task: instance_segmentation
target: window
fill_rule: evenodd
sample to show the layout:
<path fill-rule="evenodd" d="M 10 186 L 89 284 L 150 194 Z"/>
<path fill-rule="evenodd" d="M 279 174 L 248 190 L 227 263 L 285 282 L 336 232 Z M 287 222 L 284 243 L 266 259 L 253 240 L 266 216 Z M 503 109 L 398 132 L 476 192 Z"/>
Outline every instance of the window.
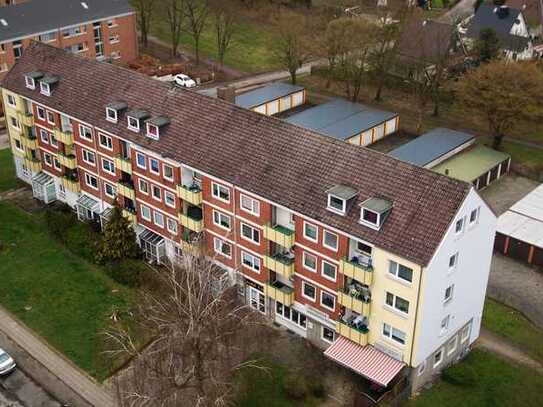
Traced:
<path fill-rule="evenodd" d="M 412 269 L 409 268 L 394 261 L 390 261 L 389 266 L 389 274 L 401 280 L 403 280 L 410 283 L 412 282 L 413 273 Z"/>
<path fill-rule="evenodd" d="M 97 178 L 87 173 L 85 173 L 85 181 L 88 186 L 94 189 L 98 190 L 98 182 Z"/>
<path fill-rule="evenodd" d="M 458 235 L 461 231 L 462 232 L 464 220 L 463 218 L 459 218 L 461 219 L 457 220 L 455 227 L 455 231 Z"/>
<path fill-rule="evenodd" d="M 49 144 L 49 134 L 46 130 L 40 129 L 40 137 L 42 142 L 46 144 Z"/>
<path fill-rule="evenodd" d="M 324 230 L 323 235 L 323 243 L 324 247 L 325 247 L 332 250 L 337 251 L 338 247 L 338 235 L 337 235 L 326 230 Z"/>
<path fill-rule="evenodd" d="M 386 305 L 399 311 L 403 313 L 407 314 L 409 310 L 409 301 L 408 301 L 389 292 L 386 292 L 386 299 L 385 301 Z"/>
<path fill-rule="evenodd" d="M 220 254 L 228 258 L 231 258 L 231 245 L 227 243 L 221 239 L 215 237 L 214 240 L 214 248 L 215 252 Z"/>
<path fill-rule="evenodd" d="M 426 361 L 423 361 L 419 366 L 417 370 L 418 376 L 420 376 L 424 373 L 426 366 Z"/>
<path fill-rule="evenodd" d="M 458 263 L 458 252 L 457 252 L 449 258 L 449 269 L 452 269 L 456 267 Z"/>
<path fill-rule="evenodd" d="M 173 169 L 171 166 L 164 164 L 163 167 L 163 176 L 166 180 L 173 181 L 174 176 L 173 175 Z"/>
<path fill-rule="evenodd" d="M 164 227 L 164 218 L 163 214 L 155 210 L 153 214 L 155 224 L 160 227 Z"/>
<path fill-rule="evenodd" d="M 312 285 L 306 282 L 307 281 L 302 281 L 302 295 L 306 298 L 315 301 L 316 297 L 316 290 L 315 286 Z"/>
<path fill-rule="evenodd" d="M 177 235 L 178 229 L 178 223 L 174 220 L 170 218 L 167 218 L 167 227 L 168 231 L 174 235 Z"/>
<path fill-rule="evenodd" d="M 111 20 L 107 20 L 107 26 L 110 28 L 115 27 L 117 25 L 114 19 L 109 19 Z"/>
<path fill-rule="evenodd" d="M 307 252 L 303 252 L 303 267 L 313 272 L 316 272 L 317 268 L 317 257 Z"/>
<path fill-rule="evenodd" d="M 383 328 L 382 332 L 383 336 L 396 342 L 402 345 L 404 345 L 406 341 L 406 334 L 402 331 L 393 327 L 389 324 L 383 323 Z"/>
<path fill-rule="evenodd" d="M 154 139 L 159 139 L 159 130 L 158 126 L 149 123 L 148 122 L 146 127 L 147 129 L 147 136 Z"/>
<path fill-rule="evenodd" d="M 276 313 L 277 315 L 294 323 L 303 329 L 306 329 L 307 320 L 305 315 L 290 307 L 285 305 L 278 301 L 276 301 Z"/>
<path fill-rule="evenodd" d="M 331 343 L 333 343 L 335 339 L 335 331 L 325 326 L 322 326 L 321 335 L 321 339 L 326 342 Z"/>
<path fill-rule="evenodd" d="M 475 208 L 477 209 L 472 210 L 470 214 L 469 221 L 470 225 L 471 225 L 477 222 L 479 213 L 479 208 Z"/>
<path fill-rule="evenodd" d="M 229 230 L 231 229 L 231 217 L 220 212 L 213 210 L 213 223 L 218 226 L 224 229 Z"/>
<path fill-rule="evenodd" d="M 260 210 L 260 202 L 248 196 L 242 194 L 240 197 L 240 205 L 241 209 L 255 216 L 259 216 Z"/>
<path fill-rule="evenodd" d="M 16 60 L 20 58 L 22 55 L 22 44 L 21 40 L 14 40 L 12 44 L 13 54 L 14 52 L 14 57 Z"/>
<path fill-rule="evenodd" d="M 161 194 L 161 190 L 158 186 L 154 185 L 151 185 L 152 194 L 153 198 L 159 201 L 163 200 L 162 199 Z"/>
<path fill-rule="evenodd" d="M 230 191 L 227 187 L 214 183 L 212 183 L 212 193 L 213 197 L 226 202 L 230 202 Z"/>
<path fill-rule="evenodd" d="M 461 337 L 460 339 L 463 344 L 469 338 L 470 334 L 470 325 L 468 324 L 462 329 L 461 333 Z"/>
<path fill-rule="evenodd" d="M 10 116 L 10 118 L 11 126 L 15 128 L 16 129 L 20 130 L 20 125 L 18 120 L 14 117 Z"/>
<path fill-rule="evenodd" d="M 47 111 L 47 122 L 54 125 L 55 123 L 55 117 L 53 112 Z"/>
<path fill-rule="evenodd" d="M 322 265 L 322 269 L 321 271 L 323 276 L 328 279 L 332 281 L 336 281 L 337 267 L 334 265 L 323 260 Z"/>
<path fill-rule="evenodd" d="M 442 362 L 443 354 L 442 348 L 434 354 L 434 362 L 433 366 L 436 367 Z"/>
<path fill-rule="evenodd" d="M 78 35 L 84 33 L 82 32 L 86 32 L 86 28 L 85 27 L 77 26 L 78 27 L 74 27 L 67 29 L 62 30 L 62 35 L 65 39 L 66 38 Z"/>
<path fill-rule="evenodd" d="M 241 233 L 242 237 L 254 243 L 259 244 L 260 242 L 260 231 L 257 229 L 251 226 L 244 223 L 241 223 Z"/>
<path fill-rule="evenodd" d="M 318 238 L 318 230 L 317 226 L 314 225 L 304 221 L 304 236 L 305 238 L 314 242 L 317 242 Z"/>
<path fill-rule="evenodd" d="M 372 225 L 377 226 L 379 225 L 379 214 L 370 210 L 366 208 L 362 208 L 362 213 L 361 220 Z"/>
<path fill-rule="evenodd" d="M 138 119 L 130 116 L 128 116 L 127 119 L 128 125 L 128 129 L 133 130 L 131 131 L 139 132 L 140 128 L 140 123 Z"/>
<path fill-rule="evenodd" d="M 346 201 L 333 195 L 329 194 L 328 197 L 328 209 L 341 214 L 345 214 L 346 208 Z"/>
<path fill-rule="evenodd" d="M 45 162 L 48 166 L 52 166 L 52 158 L 50 154 L 46 153 L 44 153 L 44 158 Z"/>
<path fill-rule="evenodd" d="M 456 350 L 457 346 L 457 337 L 456 335 L 448 342 L 447 347 L 447 354 L 450 355 Z"/>
<path fill-rule="evenodd" d="M 7 95 L 7 100 L 9 106 L 16 107 L 16 100 L 14 96 L 10 94 Z"/>
<path fill-rule="evenodd" d="M 103 158 L 102 159 L 102 169 L 106 172 L 110 174 L 115 175 L 116 174 L 115 169 L 115 165 L 113 161 Z"/>
<path fill-rule="evenodd" d="M 61 171 L 62 167 L 61 169 L 61 164 L 59 160 L 55 157 L 54 156 L 53 163 L 56 170 Z"/>
<path fill-rule="evenodd" d="M 111 122 L 113 123 L 117 123 L 118 119 L 117 110 L 114 109 L 109 107 L 106 107 L 106 120 Z"/>
<path fill-rule="evenodd" d="M 93 152 L 83 149 L 82 148 L 82 153 L 83 161 L 92 166 L 95 166 L 95 155 Z"/>
<path fill-rule="evenodd" d="M 258 273 L 260 273 L 261 267 L 261 263 L 260 258 L 257 257 L 242 250 L 241 254 L 242 260 L 242 264 L 246 267 Z"/>
<path fill-rule="evenodd" d="M 325 291 L 321 291 L 321 306 L 322 306 L 333 311 L 335 310 L 335 296 L 334 296 L 329 293 Z"/>
<path fill-rule="evenodd" d="M 446 317 L 442 319 L 440 326 L 440 333 L 442 334 L 447 331 L 448 327 L 449 327 L 450 315 L 447 315 Z"/>
<path fill-rule="evenodd" d="M 165 190 L 164 193 L 164 200 L 166 205 L 175 209 L 176 205 L 175 195 L 169 191 Z"/>
<path fill-rule="evenodd" d="M 50 86 L 48 83 L 42 82 L 40 80 L 40 93 L 47 96 L 50 96 L 51 92 Z"/>
<path fill-rule="evenodd" d="M 21 151 L 24 151 L 20 140 L 19 139 L 14 139 L 15 143 L 16 150 L 17 149 Z"/>
<path fill-rule="evenodd" d="M 149 207 L 145 205 L 141 204 L 140 206 L 141 214 L 142 218 L 148 221 L 152 220 L 151 219 L 151 211 Z"/>
<path fill-rule="evenodd" d="M 151 158 L 149 160 L 149 167 L 151 172 L 155 174 L 160 174 L 159 165 L 159 163 L 157 159 Z"/>
<path fill-rule="evenodd" d="M 42 120 L 46 120 L 46 116 L 45 109 L 40 106 L 37 106 L 37 114 L 39 119 Z"/>
<path fill-rule="evenodd" d="M 50 142 L 53 147 L 58 148 L 58 142 L 52 133 L 50 137 Z"/>
<path fill-rule="evenodd" d="M 112 185 L 108 183 L 104 183 L 104 189 L 105 195 L 109 197 L 110 198 L 115 198 L 116 194 L 116 188 L 112 186 Z"/>
<path fill-rule="evenodd" d="M 25 84 L 28 89 L 34 90 L 36 86 L 35 87 L 35 82 L 34 78 L 33 78 L 29 76 L 25 76 Z"/>
<path fill-rule="evenodd" d="M 452 300 L 454 291 L 454 284 L 446 288 L 443 302 L 446 303 Z"/>
<path fill-rule="evenodd" d="M 136 152 L 136 159 L 137 165 L 139 168 L 146 169 L 146 160 L 144 155 L 140 153 Z"/>
<path fill-rule="evenodd" d="M 79 125 L 79 133 L 80 137 L 89 141 L 92 141 L 92 131 L 90 128 L 83 125 Z"/>
<path fill-rule="evenodd" d="M 139 189 L 141 193 L 148 195 L 149 191 L 149 186 L 148 182 L 140 178 L 138 179 Z"/>
<path fill-rule="evenodd" d="M 117 34 L 113 34 L 109 36 L 109 41 L 112 45 L 113 44 L 120 42 L 120 36 Z"/>
<path fill-rule="evenodd" d="M 101 133 L 100 132 L 99 137 L 100 145 L 105 148 L 109 150 L 113 150 L 112 139 L 111 137 Z"/>

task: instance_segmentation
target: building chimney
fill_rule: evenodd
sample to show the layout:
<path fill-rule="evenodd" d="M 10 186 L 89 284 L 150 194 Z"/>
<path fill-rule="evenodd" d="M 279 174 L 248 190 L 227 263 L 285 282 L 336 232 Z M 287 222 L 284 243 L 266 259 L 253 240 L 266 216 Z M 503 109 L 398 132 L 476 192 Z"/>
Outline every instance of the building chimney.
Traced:
<path fill-rule="evenodd" d="M 235 89 L 233 86 L 228 86 L 224 87 L 218 87 L 217 90 L 217 98 L 222 99 L 232 103 L 234 103 L 236 94 Z"/>

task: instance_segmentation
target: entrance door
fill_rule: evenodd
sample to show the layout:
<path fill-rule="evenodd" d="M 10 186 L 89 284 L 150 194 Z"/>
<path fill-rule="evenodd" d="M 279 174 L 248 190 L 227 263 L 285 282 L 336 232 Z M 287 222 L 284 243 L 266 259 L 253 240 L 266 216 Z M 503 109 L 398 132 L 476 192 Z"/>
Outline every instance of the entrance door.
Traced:
<path fill-rule="evenodd" d="M 252 287 L 249 287 L 249 303 L 250 307 L 264 314 L 266 313 L 266 309 L 265 298 L 264 294 Z"/>

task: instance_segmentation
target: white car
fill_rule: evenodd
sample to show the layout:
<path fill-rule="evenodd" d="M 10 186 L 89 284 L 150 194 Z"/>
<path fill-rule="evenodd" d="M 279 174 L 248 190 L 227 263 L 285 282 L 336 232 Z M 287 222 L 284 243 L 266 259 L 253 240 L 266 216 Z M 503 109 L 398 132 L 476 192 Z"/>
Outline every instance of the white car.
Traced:
<path fill-rule="evenodd" d="M 175 84 L 181 87 L 191 88 L 196 86 L 196 82 L 188 76 L 183 74 L 178 74 L 174 76 L 174 80 Z"/>
<path fill-rule="evenodd" d="M 14 370 L 16 366 L 16 364 L 12 357 L 10 355 L 0 348 L 0 376 L 3 375 L 7 374 Z"/>

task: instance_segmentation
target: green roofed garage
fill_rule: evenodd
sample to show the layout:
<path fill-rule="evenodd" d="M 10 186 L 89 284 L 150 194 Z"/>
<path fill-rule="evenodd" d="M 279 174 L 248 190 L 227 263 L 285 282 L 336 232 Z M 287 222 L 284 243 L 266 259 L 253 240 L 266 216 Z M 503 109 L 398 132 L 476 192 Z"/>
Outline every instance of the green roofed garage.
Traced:
<path fill-rule="evenodd" d="M 482 145 L 477 145 L 458 154 L 432 168 L 433 171 L 464 181 L 472 183 L 478 190 L 482 189 L 508 172 L 510 164 L 510 156 L 506 154 Z"/>

